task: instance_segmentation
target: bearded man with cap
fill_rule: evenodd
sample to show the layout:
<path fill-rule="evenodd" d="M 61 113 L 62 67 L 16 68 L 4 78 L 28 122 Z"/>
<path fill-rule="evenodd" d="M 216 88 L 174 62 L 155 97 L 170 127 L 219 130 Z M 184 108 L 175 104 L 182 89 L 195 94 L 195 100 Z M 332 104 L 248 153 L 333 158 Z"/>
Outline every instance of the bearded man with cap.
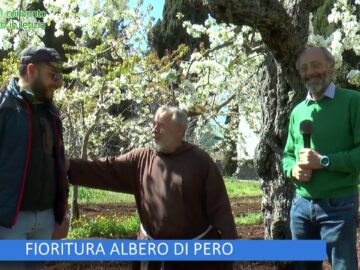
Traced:
<path fill-rule="evenodd" d="M 57 236 L 53 235 L 55 230 L 64 224 L 67 202 L 68 184 L 65 172 L 65 163 L 62 133 L 62 126 L 58 111 L 53 104 L 54 91 L 63 85 L 62 73 L 64 69 L 60 56 L 55 49 L 43 47 L 31 47 L 24 50 L 21 55 L 19 71 L 20 78 L 12 78 L 6 88 L 0 92 L 0 226 L 0 239 L 50 239 Z M 42 264 L 25 262 L 0 263 L 0 269 L 40 269 Z"/>

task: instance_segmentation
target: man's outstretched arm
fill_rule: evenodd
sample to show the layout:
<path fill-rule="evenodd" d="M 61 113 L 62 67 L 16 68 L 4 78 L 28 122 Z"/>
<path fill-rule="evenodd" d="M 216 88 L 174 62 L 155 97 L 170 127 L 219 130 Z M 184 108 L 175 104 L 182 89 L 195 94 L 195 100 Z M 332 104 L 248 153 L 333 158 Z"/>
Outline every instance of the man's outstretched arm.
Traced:
<path fill-rule="evenodd" d="M 68 174 L 70 183 L 76 185 L 119 192 L 134 194 L 135 190 L 136 174 L 136 160 L 133 151 L 115 158 L 105 158 L 97 160 L 70 159 L 70 169 Z"/>

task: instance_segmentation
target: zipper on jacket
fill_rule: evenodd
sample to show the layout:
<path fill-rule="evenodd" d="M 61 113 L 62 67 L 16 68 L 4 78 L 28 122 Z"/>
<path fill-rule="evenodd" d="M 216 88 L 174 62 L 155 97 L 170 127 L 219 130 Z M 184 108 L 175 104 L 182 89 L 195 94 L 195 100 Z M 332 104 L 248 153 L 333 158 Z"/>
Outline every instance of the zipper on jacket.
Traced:
<path fill-rule="evenodd" d="M 32 145 L 32 109 L 29 103 L 24 99 L 23 98 L 23 102 L 25 105 L 26 109 L 28 113 L 28 124 L 29 122 L 28 129 L 28 141 L 26 153 L 25 167 L 24 168 L 23 177 L 20 191 L 19 198 L 17 203 L 16 212 L 14 218 L 12 222 L 12 226 L 14 226 L 16 222 L 20 209 L 26 183 L 28 170 Z"/>

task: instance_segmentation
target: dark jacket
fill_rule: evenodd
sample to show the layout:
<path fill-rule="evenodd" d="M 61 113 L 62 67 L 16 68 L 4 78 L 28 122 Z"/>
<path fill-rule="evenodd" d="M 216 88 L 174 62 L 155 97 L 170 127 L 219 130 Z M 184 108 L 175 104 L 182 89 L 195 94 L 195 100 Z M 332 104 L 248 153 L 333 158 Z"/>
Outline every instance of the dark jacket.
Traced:
<path fill-rule="evenodd" d="M 32 141 L 32 105 L 28 99 L 21 93 L 16 79 L 12 78 L 8 85 L 4 90 L 0 91 L 0 226 L 4 226 L 9 228 L 15 225 L 20 208 L 27 179 L 27 175 Z M 63 141 L 62 134 L 62 124 L 58 112 L 54 106 L 49 104 L 49 111 L 51 115 L 53 128 L 55 136 L 55 157 L 56 198 L 54 207 L 55 219 L 57 223 L 61 223 L 65 215 L 65 208 L 67 203 L 68 185 L 66 179 L 64 166 L 65 162 Z"/>

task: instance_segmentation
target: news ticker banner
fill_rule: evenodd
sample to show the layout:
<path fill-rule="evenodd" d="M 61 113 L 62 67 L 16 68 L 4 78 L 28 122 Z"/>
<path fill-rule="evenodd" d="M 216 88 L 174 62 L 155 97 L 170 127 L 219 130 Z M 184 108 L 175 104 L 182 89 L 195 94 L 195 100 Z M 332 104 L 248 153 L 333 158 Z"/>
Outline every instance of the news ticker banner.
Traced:
<path fill-rule="evenodd" d="M 0 261 L 95 261 L 99 260 L 104 261 L 305 261 L 309 260 L 314 261 L 321 261 L 325 259 L 326 255 L 326 242 L 322 240 L 0 240 Z"/>

